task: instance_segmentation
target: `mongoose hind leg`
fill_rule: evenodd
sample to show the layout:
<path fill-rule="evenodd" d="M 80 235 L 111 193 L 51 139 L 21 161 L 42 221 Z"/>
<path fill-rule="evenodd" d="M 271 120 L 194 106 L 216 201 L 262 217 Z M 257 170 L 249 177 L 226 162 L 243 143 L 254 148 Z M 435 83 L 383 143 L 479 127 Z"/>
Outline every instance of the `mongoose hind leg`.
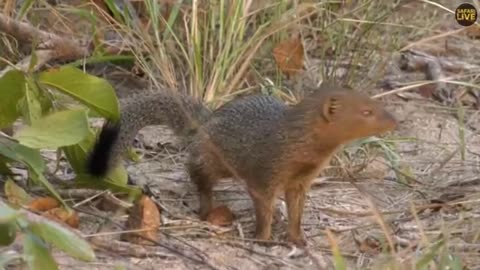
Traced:
<path fill-rule="evenodd" d="M 306 246 L 307 242 L 305 239 L 303 231 L 301 227 L 301 222 L 303 214 L 305 202 L 306 192 L 306 188 L 302 185 L 296 185 L 292 187 L 288 187 L 285 191 L 286 205 L 287 203 L 288 221 L 287 236 L 288 240 L 298 246 L 302 247 Z"/>

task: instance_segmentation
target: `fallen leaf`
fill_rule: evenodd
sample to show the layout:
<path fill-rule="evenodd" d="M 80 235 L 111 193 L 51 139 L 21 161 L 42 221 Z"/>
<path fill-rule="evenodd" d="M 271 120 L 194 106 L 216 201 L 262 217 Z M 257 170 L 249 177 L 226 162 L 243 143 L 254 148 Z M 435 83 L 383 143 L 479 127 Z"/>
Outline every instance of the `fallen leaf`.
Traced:
<path fill-rule="evenodd" d="M 27 206 L 27 208 L 34 211 L 43 212 L 50 210 L 59 206 L 59 202 L 55 199 L 51 197 L 39 197 L 41 198 L 36 198 L 31 201 Z"/>
<path fill-rule="evenodd" d="M 221 205 L 217 207 L 210 211 L 210 212 L 207 218 L 207 221 L 212 224 L 218 226 L 229 226 L 233 223 L 234 217 L 234 216 L 230 209 L 226 206 Z"/>
<path fill-rule="evenodd" d="M 78 214 L 74 211 L 70 211 L 70 212 L 65 209 L 61 207 L 57 207 L 57 208 L 50 209 L 42 214 L 43 216 L 48 218 L 52 220 L 58 221 L 66 224 L 73 228 L 78 228 L 79 224 L 79 219 Z"/>
<path fill-rule="evenodd" d="M 279 69 L 285 74 L 290 77 L 296 74 L 301 71 L 304 65 L 304 50 L 303 45 L 299 36 L 288 39 L 278 44 L 273 50 L 273 55 Z"/>
<path fill-rule="evenodd" d="M 357 242 L 358 247 L 359 249 L 362 253 L 375 254 L 379 254 L 381 251 L 381 244 L 379 240 L 374 238 L 370 236 L 367 237 L 361 241 Z"/>
<path fill-rule="evenodd" d="M 160 211 L 156 205 L 149 197 L 144 195 L 142 198 L 135 203 L 131 210 L 127 221 L 126 226 L 128 230 L 138 230 L 138 232 L 125 234 L 122 237 L 122 239 L 133 243 L 140 244 L 146 244 L 151 245 L 152 243 L 143 238 L 138 236 L 139 235 L 152 240 L 157 241 L 158 239 L 158 235 L 157 231 L 160 226 Z"/>
<path fill-rule="evenodd" d="M 466 28 L 466 34 L 469 38 L 474 39 L 479 39 L 480 37 L 480 26 L 476 24 L 474 24 Z"/>

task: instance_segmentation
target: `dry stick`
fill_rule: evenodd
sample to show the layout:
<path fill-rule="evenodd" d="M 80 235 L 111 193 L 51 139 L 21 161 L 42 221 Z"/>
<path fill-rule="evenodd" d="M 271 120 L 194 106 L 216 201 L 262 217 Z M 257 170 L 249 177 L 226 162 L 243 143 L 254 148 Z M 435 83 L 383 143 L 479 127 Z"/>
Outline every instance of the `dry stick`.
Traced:
<path fill-rule="evenodd" d="M 392 233 L 390 227 L 388 227 L 381 213 L 371 199 L 370 195 L 362 188 L 359 186 L 353 181 L 355 178 L 347 169 L 346 171 L 350 178 L 349 181 L 365 198 L 371 209 L 378 223 L 381 227 L 384 232 L 385 236 L 390 247 L 391 251 L 394 255 L 396 255 L 395 244 L 395 242 L 391 234 Z"/>
<path fill-rule="evenodd" d="M 2 32 L 13 37 L 19 41 L 26 42 L 31 44 L 38 43 L 35 53 L 37 57 L 37 62 L 33 69 L 33 70 L 37 70 L 43 66 L 48 62 L 52 60 L 59 60 L 70 61 L 84 58 L 85 57 L 90 56 L 94 48 L 90 45 L 85 46 L 81 46 L 79 41 L 69 37 L 62 37 L 56 34 L 41 30 L 26 22 L 20 22 L 2 14 L 0 14 L 0 33 Z M 17 68 L 23 70 L 27 70 L 30 64 L 31 56 L 28 56 L 17 64 Z M 106 45 L 105 51 L 117 53 L 121 52 L 121 49 L 110 45 Z M 0 77 L 13 68 L 9 66 L 0 72 Z"/>
<path fill-rule="evenodd" d="M 172 252 L 180 256 L 190 260 L 196 263 L 205 264 L 209 269 L 217 270 L 218 268 L 209 263 L 204 257 L 199 254 L 194 254 L 199 257 L 199 259 L 191 257 L 184 252 L 176 249 L 160 242 L 144 236 L 138 233 L 132 232 L 132 234 L 156 245 Z M 124 226 L 112 220 L 111 218 L 76 208 L 72 208 L 79 212 L 81 212 L 107 220 L 111 223 L 119 227 L 120 228 L 124 229 Z M 192 246 L 188 244 L 186 245 L 190 247 L 199 252 L 198 248 Z M 93 242 L 100 241 L 94 238 L 92 241 Z M 174 238 L 171 235 L 165 234 L 166 236 Z M 110 246 L 109 249 L 112 250 L 112 246 Z M 186 244 L 183 241 L 181 242 Z M 108 247 L 108 245 L 105 246 Z M 100 243 L 102 246 L 101 242 Z"/>
<path fill-rule="evenodd" d="M 203 264 L 214 270 L 219 269 L 207 262 L 204 258 L 200 259 L 193 258 L 189 256 L 185 253 L 141 235 L 137 235 L 142 238 L 166 249 L 174 253 L 190 260 L 194 262 Z M 126 252 L 130 251 L 126 244 L 122 244 L 120 241 L 116 241 L 113 247 L 111 241 L 112 240 L 104 241 L 97 238 L 92 240 L 93 244 L 98 246 L 102 248 L 107 248 L 108 250 L 112 250 L 112 246 L 115 250 L 115 252 Z M 21 214 L 26 216 L 28 220 L 40 223 L 50 222 L 55 222 L 47 218 L 26 210 L 18 210 Z M 78 230 L 67 226 L 60 222 L 56 222 L 60 226 L 61 226 L 75 234 L 80 238 L 84 238 L 82 233 Z M 147 248 L 144 253 L 138 250 L 133 254 L 144 256 L 148 256 L 153 254 L 149 253 Z M 166 254 L 155 251 L 154 253 L 163 257 L 169 257 Z M 138 244 L 134 246 L 136 247 L 131 250 L 138 248 Z M 1 199 L 0 201 L 0 205 L 4 203 Z M 111 221 L 114 224 L 121 227 L 119 224 L 115 224 L 115 222 Z M 131 249 L 133 245 L 129 244 Z M 120 250 L 116 250 L 117 247 Z"/>
<path fill-rule="evenodd" d="M 38 29 L 30 24 L 25 22 L 19 22 L 0 13 L 0 32 L 3 32 L 11 36 L 20 41 L 31 43 L 38 41 L 38 49 L 36 52 L 39 62 L 35 65 L 37 69 L 49 61 L 54 59 L 69 60 L 73 60 L 80 59 L 90 54 L 90 49 L 85 46 L 79 46 L 77 41 L 61 37 L 55 34 Z M 24 65 L 30 62 L 30 57 L 25 58 L 20 65 L 25 69 Z M 0 76 L 12 68 L 8 67 L 0 73 Z"/>
<path fill-rule="evenodd" d="M 438 39 L 446 37 L 460 33 L 466 30 L 468 28 L 460 28 L 460 29 L 444 33 L 426 38 L 423 39 L 419 41 L 411 43 L 399 50 L 402 51 L 407 50 L 418 45 L 428 42 Z"/>

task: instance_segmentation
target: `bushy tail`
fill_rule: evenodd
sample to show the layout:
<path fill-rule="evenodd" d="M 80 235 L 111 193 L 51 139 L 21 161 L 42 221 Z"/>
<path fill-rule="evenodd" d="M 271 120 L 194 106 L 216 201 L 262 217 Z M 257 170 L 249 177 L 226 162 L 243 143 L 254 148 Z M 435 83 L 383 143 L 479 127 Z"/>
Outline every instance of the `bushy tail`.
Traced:
<path fill-rule="evenodd" d="M 139 95 L 122 101 L 121 106 L 121 119 L 117 122 L 107 121 L 103 127 L 88 157 L 87 164 L 87 171 L 90 175 L 98 177 L 104 177 L 116 162 L 120 160 L 123 154 L 133 141 L 139 130 L 146 126 L 153 125 L 166 125 L 172 129 L 176 135 L 183 137 L 193 135 L 201 124 L 208 120 L 211 113 L 209 109 L 200 102 L 191 97 L 167 92 Z"/>

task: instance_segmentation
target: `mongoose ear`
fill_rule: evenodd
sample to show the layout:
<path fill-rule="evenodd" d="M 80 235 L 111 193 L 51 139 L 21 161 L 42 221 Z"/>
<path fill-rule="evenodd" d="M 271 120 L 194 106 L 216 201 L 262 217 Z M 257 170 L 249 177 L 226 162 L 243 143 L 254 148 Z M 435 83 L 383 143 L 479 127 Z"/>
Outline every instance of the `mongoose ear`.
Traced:
<path fill-rule="evenodd" d="M 322 111 L 323 115 L 323 116 L 327 122 L 332 122 L 341 110 L 342 106 L 341 102 L 339 98 L 334 96 L 332 96 L 327 98 L 323 105 Z"/>

